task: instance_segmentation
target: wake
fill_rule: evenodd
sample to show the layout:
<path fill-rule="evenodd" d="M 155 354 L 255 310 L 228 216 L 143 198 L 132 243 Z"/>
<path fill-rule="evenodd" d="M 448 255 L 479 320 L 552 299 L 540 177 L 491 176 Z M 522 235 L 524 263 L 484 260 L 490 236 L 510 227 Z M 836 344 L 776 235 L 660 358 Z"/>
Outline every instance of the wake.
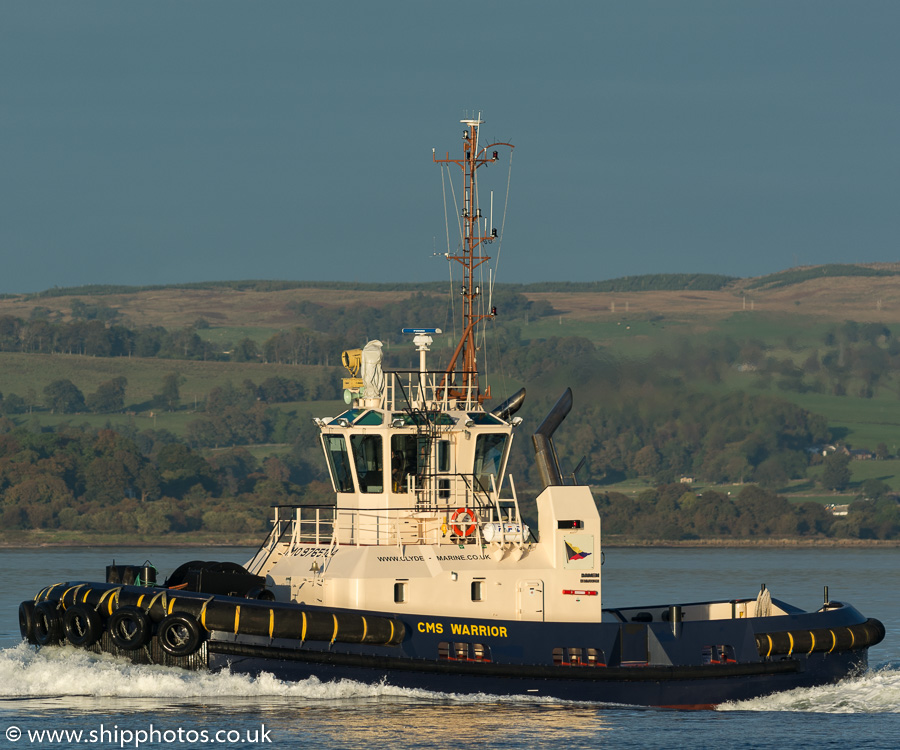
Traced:
<path fill-rule="evenodd" d="M 0 650 L 0 702 L 45 698 L 220 699 L 266 699 L 267 703 L 274 699 L 309 702 L 386 699 L 433 703 L 440 701 L 459 703 L 541 703 L 566 704 L 571 702 L 542 697 L 501 697 L 483 694 L 461 695 L 398 687 L 387 684 L 368 685 L 350 680 L 323 682 L 314 677 L 298 682 L 282 681 L 267 673 L 252 676 L 222 672 L 189 671 L 157 665 L 137 665 L 107 654 L 96 654 L 71 647 L 37 649 L 23 642 L 14 647 Z M 814 688 L 801 688 L 761 698 L 722 704 L 718 711 L 789 712 L 862 714 L 900 713 L 900 664 L 889 663 L 881 667 L 833 685 Z"/>
<path fill-rule="evenodd" d="M 73 698 L 194 699 L 239 698 L 248 699 L 265 698 L 268 704 L 274 698 L 307 701 L 335 701 L 385 698 L 427 702 L 452 701 L 475 703 L 519 702 L 524 703 L 562 703 L 554 699 L 539 697 L 504 698 L 483 694 L 461 695 L 398 687 L 383 683 L 369 685 L 350 680 L 324 682 L 314 677 L 298 682 L 283 682 L 267 672 L 254 676 L 224 672 L 191 671 L 158 665 L 138 665 L 108 654 L 96 654 L 71 647 L 37 649 L 23 642 L 15 647 L 0 650 L 0 702 L 36 698 Z"/>
<path fill-rule="evenodd" d="M 107 654 L 97 654 L 70 647 L 37 649 L 23 642 L 16 647 L 0 650 L 0 698 L 53 697 L 206 698 L 226 697 L 231 698 L 279 697 L 313 700 L 331 700 L 349 698 L 380 697 L 386 695 L 411 698 L 428 695 L 426 691 L 408 690 L 387 685 L 365 685 L 348 680 L 325 683 L 314 678 L 298 682 L 284 682 L 266 673 L 253 677 L 222 672 L 189 671 L 157 665 L 138 665 Z"/>
<path fill-rule="evenodd" d="M 831 685 L 812 688 L 800 688 L 760 698 L 723 704 L 718 711 L 765 711 L 856 714 L 900 713 L 900 664 L 889 663 L 881 667 Z"/>

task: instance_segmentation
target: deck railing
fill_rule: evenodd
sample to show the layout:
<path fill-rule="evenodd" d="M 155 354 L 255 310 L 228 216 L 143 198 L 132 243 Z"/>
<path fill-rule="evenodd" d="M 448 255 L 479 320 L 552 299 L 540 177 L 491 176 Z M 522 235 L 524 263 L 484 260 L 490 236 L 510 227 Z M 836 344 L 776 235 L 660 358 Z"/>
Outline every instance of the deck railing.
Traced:
<path fill-rule="evenodd" d="M 465 410 L 479 408 L 477 379 L 470 376 L 468 386 L 451 381 L 446 371 L 386 370 L 386 384 L 383 407 L 388 410 L 423 409 L 445 410 L 458 405 Z"/>
<path fill-rule="evenodd" d="M 469 514 L 462 515 L 456 524 L 449 523 L 460 507 L 455 504 L 443 503 L 423 511 L 421 505 L 402 508 L 343 508 L 331 505 L 300 505 L 276 506 L 272 529 L 262 546 L 261 552 L 271 553 L 281 546 L 283 554 L 292 555 L 304 545 L 394 545 L 439 544 L 478 545 L 482 543 L 481 525 L 490 522 L 518 522 L 515 505 L 509 500 L 468 505 L 475 517 L 474 526 L 467 536 L 465 532 L 473 523 Z M 453 532 L 453 525 L 465 533 L 460 535 Z"/>

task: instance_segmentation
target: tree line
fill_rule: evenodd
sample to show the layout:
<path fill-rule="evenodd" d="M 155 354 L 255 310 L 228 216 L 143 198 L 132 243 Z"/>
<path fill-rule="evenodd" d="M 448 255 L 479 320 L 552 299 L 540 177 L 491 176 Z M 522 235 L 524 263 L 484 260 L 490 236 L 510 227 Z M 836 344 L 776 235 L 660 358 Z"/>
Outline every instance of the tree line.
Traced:
<path fill-rule="evenodd" d="M 523 346 L 500 345 L 506 374 L 528 384 L 529 396 L 524 412 L 537 425 L 561 392 L 560 382 L 573 386 L 577 403 L 555 439 L 561 456 L 570 456 L 574 466 L 585 455 L 582 481 L 600 485 L 638 477 L 665 484 L 685 476 L 712 483 L 754 483 L 773 491 L 793 480 L 804 479 L 811 465 L 826 463 L 818 482 L 826 490 L 846 490 L 849 484 L 848 456 L 835 455 L 825 458 L 813 448 L 837 442 L 824 417 L 797 406 L 778 395 L 784 384 L 757 393 L 754 389 L 724 391 L 716 387 L 748 357 L 758 356 L 762 364 L 747 384 L 768 387 L 771 367 L 786 369 L 786 365 L 766 360 L 766 347 L 725 337 L 707 337 L 700 341 L 683 338 L 639 361 L 615 356 L 585 338 L 553 337 Z M 832 328 L 823 337 L 826 364 L 847 390 L 854 381 L 858 388 L 884 386 L 900 363 L 900 346 L 884 325 L 860 325 L 850 322 Z M 537 478 L 529 461 L 521 461 L 515 469 L 536 484 Z M 886 445 L 867 446 L 880 458 L 888 457 Z M 878 349 L 881 368 L 872 368 L 871 348 Z M 841 350 L 840 366 L 831 354 Z M 513 335 L 500 341 L 516 340 Z"/>
<path fill-rule="evenodd" d="M 529 384 L 522 432 L 538 424 L 561 391 L 560 382 L 574 386 L 577 404 L 554 441 L 569 472 L 583 454 L 587 460 L 577 479 L 599 487 L 628 477 L 644 477 L 663 487 L 681 487 L 680 496 L 667 489 L 662 503 L 647 496 L 634 506 L 610 494 L 608 511 L 616 533 L 660 536 L 660 524 L 671 524 L 666 534 L 711 534 L 699 521 L 696 508 L 715 501 L 737 536 L 816 534 L 883 537 L 898 535 L 897 504 L 883 487 L 869 486 L 851 515 L 841 523 L 803 506 L 775 505 L 768 495 L 791 479 L 804 478 L 811 462 L 822 460 L 807 449 L 834 440 L 825 420 L 770 393 L 722 392 L 706 385 L 719 383 L 728 369 L 749 361 L 762 362 L 754 377 L 789 377 L 767 369 L 788 365 L 768 362 L 765 346 L 724 337 L 679 341 L 639 362 L 618 356 L 582 337 L 550 337 L 521 346 L 523 318 L 548 314 L 548 309 L 515 294 L 509 301 L 498 295 L 501 308 L 491 346 L 502 376 Z M 307 418 L 278 404 L 337 397 L 340 380 L 334 371 L 322 367 L 320 383 L 280 378 L 213 387 L 180 438 L 164 431 L 137 431 L 132 427 L 99 431 L 62 425 L 56 432 L 0 419 L 0 515 L 9 528 L 81 528 L 98 531 L 112 517 L 125 529 L 172 531 L 225 528 L 232 517 L 239 527 L 261 528 L 273 499 L 329 498 L 314 428 Z M 348 341 L 364 342 L 381 331 L 437 319 L 447 303 L 423 294 L 396 306 L 349 308 L 338 314 L 305 302 L 295 310 L 299 318 L 324 328 L 306 335 L 347 349 Z M 845 378 L 862 379 L 862 364 L 878 358 L 892 368 L 900 351 L 887 327 L 845 323 L 825 333 L 817 360 L 821 368 L 837 367 Z M 66 380 L 45 387 L 43 407 L 66 413 L 83 410 L 122 411 L 126 380 L 115 377 L 85 395 Z M 707 493 L 693 501 L 677 481 L 683 475 L 705 482 L 756 484 L 758 493 L 729 498 Z M 526 498 L 540 485 L 528 450 L 515 450 L 511 467 Z M 845 489 L 850 480 L 845 457 L 828 457 L 821 482 L 828 489 Z M 152 402 L 159 408 L 179 408 L 179 377 L 174 373 L 164 379 Z M 260 462 L 240 447 L 269 442 L 291 445 L 288 456 Z M 279 353 L 289 361 L 325 356 L 337 363 L 337 347 L 313 353 Z M 82 310 L 80 323 L 115 329 L 98 311 Z M 0 412 L 13 413 L 14 393 L 0 400 Z M 655 527 L 634 525 L 646 515 Z M 760 502 L 768 511 L 751 511 Z"/>
<path fill-rule="evenodd" d="M 120 376 L 99 383 L 96 391 L 86 395 L 68 378 L 55 379 L 43 387 L 40 400 L 29 401 L 15 393 L 0 394 L 0 414 L 15 415 L 44 410 L 58 414 L 110 414 L 151 409 L 173 411 L 181 408 L 180 387 L 185 380 L 176 371 L 163 376 L 158 391 L 147 402 L 126 404 L 127 377 Z M 201 404 L 201 410 L 216 415 L 222 405 L 238 405 L 247 408 L 258 402 L 264 406 L 308 400 L 332 400 L 340 397 L 340 378 L 333 369 L 307 372 L 301 378 L 267 377 L 258 384 L 247 378 L 238 389 L 229 383 L 211 389 Z"/>
<path fill-rule="evenodd" d="M 300 422 L 289 453 L 259 461 L 242 446 L 203 454 L 165 430 L 63 428 L 53 432 L 37 432 L 0 417 L 0 521 L 5 529 L 61 529 L 103 532 L 156 534 L 203 530 L 215 532 L 262 533 L 272 505 L 327 501 L 333 496 L 324 474 L 315 428 L 307 419 Z M 900 512 L 895 498 L 884 493 L 856 499 L 847 517 L 834 517 L 818 503 L 792 504 L 772 491 L 748 484 L 733 495 L 713 490 L 698 492 L 681 483 L 663 483 L 634 497 L 595 488 L 595 495 L 607 535 L 636 539 L 687 540 L 709 538 L 756 538 L 815 537 L 888 539 L 900 536 Z"/>
<path fill-rule="evenodd" d="M 446 281 L 422 282 L 385 282 L 381 283 L 330 281 L 239 280 L 234 281 L 200 282 L 166 285 L 84 285 L 72 287 L 58 287 L 26 295 L 25 300 L 48 299 L 65 296 L 103 296 L 117 294 L 132 294 L 145 291 L 230 289 L 240 291 L 266 292 L 299 289 L 330 289 L 346 291 L 405 292 L 425 292 L 443 293 L 446 289 Z M 647 274 L 603 280 L 572 282 L 549 281 L 524 284 L 504 283 L 495 285 L 496 292 L 597 292 L 719 290 L 741 279 L 737 277 L 715 274 L 693 273 L 673 273 L 669 274 Z M 791 269 L 748 281 L 746 289 L 775 288 L 824 277 L 885 277 L 899 275 L 897 270 L 849 264 L 826 264 L 804 268 Z"/>
<path fill-rule="evenodd" d="M 200 318 L 193 325 L 172 330 L 160 326 L 130 327 L 118 321 L 119 311 L 100 304 L 90 304 L 78 299 L 72 301 L 70 320 L 55 319 L 49 308 L 36 308 L 28 320 L 9 315 L 0 316 L 0 351 L 31 353 L 74 354 L 97 357 L 136 357 L 230 362 L 266 362 L 315 365 L 338 365 L 342 350 L 361 347 L 369 340 L 376 338 L 395 343 L 403 342 L 402 328 L 427 325 L 451 330 L 460 313 L 453 299 L 419 292 L 406 299 L 376 307 L 358 303 L 338 308 L 302 301 L 292 306 L 299 323 L 259 344 L 248 336 L 225 346 L 204 339 L 199 332 L 210 327 L 208 321 Z M 554 313 L 552 306 L 544 301 L 532 302 L 520 294 L 500 291 L 492 301 L 502 315 L 528 320 Z"/>
<path fill-rule="evenodd" d="M 782 496 L 753 485 L 746 486 L 733 495 L 711 490 L 695 492 L 681 484 L 662 484 L 635 497 L 613 492 L 597 496 L 597 504 L 602 517 L 605 534 L 633 539 L 694 540 L 711 538 L 730 539 L 806 538 L 815 537 L 874 539 L 891 539 L 900 534 L 900 515 L 894 498 L 859 499 L 851 504 L 849 514 L 844 517 L 835 517 L 819 503 L 811 502 L 792 504 Z"/>
<path fill-rule="evenodd" d="M 0 521 L 5 529 L 63 529 L 99 532 L 134 532 L 154 534 L 200 530 L 238 532 L 262 532 L 272 504 L 293 504 L 308 495 L 323 498 L 325 490 L 322 473 L 312 465 L 308 448 L 297 446 L 283 457 L 258 460 L 243 447 L 215 452 L 205 457 L 165 430 L 104 429 L 94 430 L 68 427 L 57 432 L 34 432 L 25 427 L 16 427 L 6 418 L 0 418 Z"/>
<path fill-rule="evenodd" d="M 165 285 L 83 285 L 71 287 L 57 287 L 24 296 L 26 300 L 45 299 L 66 296 L 101 296 L 139 293 L 145 291 L 230 289 L 240 291 L 268 292 L 301 289 L 329 289 L 345 291 L 406 292 L 421 292 L 446 293 L 447 281 L 419 282 L 376 282 L 257 280 L 199 282 Z M 737 277 L 696 273 L 692 274 L 655 274 L 589 282 L 541 282 L 526 284 L 502 283 L 494 285 L 494 290 L 499 293 L 530 291 L 619 291 L 652 290 L 714 290 L 737 280 Z M 17 295 L 6 295 L 11 299 Z"/>
<path fill-rule="evenodd" d="M 810 280 L 825 277 L 887 277 L 900 275 L 898 271 L 892 269 L 876 268 L 851 264 L 825 264 L 806 268 L 793 269 L 761 277 L 748 283 L 746 288 L 751 290 L 760 288 L 773 289 L 800 283 Z"/>

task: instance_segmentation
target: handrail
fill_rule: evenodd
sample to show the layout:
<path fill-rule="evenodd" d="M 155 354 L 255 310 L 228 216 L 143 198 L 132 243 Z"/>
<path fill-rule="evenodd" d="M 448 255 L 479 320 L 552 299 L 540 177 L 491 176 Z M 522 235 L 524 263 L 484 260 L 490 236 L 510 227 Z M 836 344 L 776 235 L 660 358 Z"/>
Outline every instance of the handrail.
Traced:
<path fill-rule="evenodd" d="M 440 530 L 460 507 L 455 503 L 424 511 L 420 508 L 410 507 L 404 509 L 358 508 L 312 505 L 280 506 L 279 510 L 293 510 L 286 518 L 278 517 L 261 552 L 271 553 L 282 542 L 285 546 L 284 554 L 291 555 L 307 545 L 329 545 L 332 549 L 338 545 L 390 545 L 440 543 L 443 536 Z M 509 517 L 503 518 L 498 498 L 497 502 L 470 503 L 465 506 L 476 514 L 476 534 L 452 539 L 454 544 L 481 544 L 481 527 L 482 523 L 521 522 L 517 510 Z M 511 509 L 518 508 L 514 500 Z"/>
<path fill-rule="evenodd" d="M 431 407 L 438 411 L 448 410 L 452 402 L 461 402 L 466 410 L 484 410 L 478 398 L 479 390 L 474 378 L 469 378 L 467 384 L 449 383 L 445 382 L 447 372 L 435 370 L 384 370 L 387 380 L 382 400 L 383 408 L 393 410 L 404 408 L 404 404 L 417 408 Z M 398 391 L 402 394 L 401 400 L 397 399 Z M 452 388 L 454 395 L 449 395 Z"/>

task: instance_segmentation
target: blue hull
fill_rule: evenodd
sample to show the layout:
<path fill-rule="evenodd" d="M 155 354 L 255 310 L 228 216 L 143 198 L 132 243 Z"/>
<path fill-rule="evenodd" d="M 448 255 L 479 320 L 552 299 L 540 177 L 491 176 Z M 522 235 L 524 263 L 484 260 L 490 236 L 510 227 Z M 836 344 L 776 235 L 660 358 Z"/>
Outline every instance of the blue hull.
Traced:
<path fill-rule="evenodd" d="M 283 680 L 294 681 L 315 677 L 323 681 L 349 679 L 368 684 L 382 683 L 405 688 L 416 688 L 443 693 L 549 697 L 565 700 L 695 709 L 712 707 L 724 702 L 748 699 L 786 690 L 834 683 L 866 665 L 865 654 L 844 654 L 800 660 L 787 660 L 777 663 L 785 666 L 783 673 L 708 674 L 680 679 L 674 671 L 668 675 L 656 672 L 651 668 L 631 668 L 636 674 L 623 675 L 611 668 L 606 675 L 581 679 L 558 677 L 494 676 L 483 674 L 449 674 L 430 670 L 413 671 L 400 668 L 370 667 L 290 661 L 276 658 L 258 658 L 210 653 L 210 666 L 215 669 L 227 668 L 236 673 L 258 674 L 265 671 Z M 637 674 L 643 669 L 647 674 Z"/>
<path fill-rule="evenodd" d="M 216 634 L 208 644 L 210 668 L 252 674 L 267 672 L 287 681 L 302 680 L 314 676 L 322 680 L 350 679 L 369 684 L 382 683 L 445 693 L 548 697 L 576 701 L 685 708 L 708 708 L 724 702 L 752 698 L 795 688 L 830 684 L 866 668 L 867 648 L 819 653 L 793 653 L 766 657 L 759 655 L 754 628 L 764 625 L 768 631 L 837 628 L 865 621 L 852 606 L 833 611 L 746 620 L 730 620 L 684 623 L 676 635 L 668 623 L 555 623 L 504 621 L 482 626 L 480 621 L 466 621 L 470 635 L 460 633 L 460 625 L 448 618 L 403 618 L 408 635 L 399 647 L 309 642 L 300 646 L 294 641 Z M 576 647 L 585 650 L 591 646 L 604 657 L 596 666 L 566 663 L 553 658 L 553 647 Z M 452 659 L 454 644 L 484 640 L 491 660 Z M 702 663 L 715 646 L 729 646 L 732 659 Z"/>
<path fill-rule="evenodd" d="M 347 679 L 448 693 L 529 696 L 601 703 L 700 708 L 796 688 L 833 683 L 867 667 L 867 649 L 884 638 L 882 623 L 864 618 L 854 607 L 831 601 L 817 612 L 805 612 L 773 599 L 778 615 L 744 618 L 733 601 L 730 616 L 699 620 L 697 612 L 728 613 L 728 601 L 603 611 L 603 622 L 555 622 L 475 619 L 329 608 L 127 585 L 69 582 L 49 587 L 19 607 L 22 636 L 41 645 L 53 645 L 65 639 L 76 646 L 122 655 L 137 662 L 255 674 L 266 672 L 289 682 L 314 677 L 324 680 Z M 682 610 L 693 612 L 694 619 L 683 620 Z"/>

